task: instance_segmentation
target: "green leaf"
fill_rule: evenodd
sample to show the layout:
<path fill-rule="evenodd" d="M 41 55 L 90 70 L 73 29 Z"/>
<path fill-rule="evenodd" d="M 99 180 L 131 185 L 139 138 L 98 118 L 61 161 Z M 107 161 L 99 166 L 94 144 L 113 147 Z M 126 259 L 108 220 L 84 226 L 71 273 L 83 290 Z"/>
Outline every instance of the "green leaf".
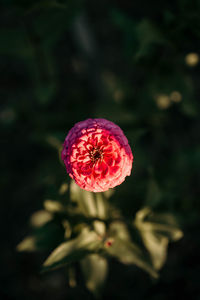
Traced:
<path fill-rule="evenodd" d="M 97 210 L 97 214 L 98 218 L 102 219 L 106 219 L 107 217 L 107 206 L 105 200 L 104 193 L 96 193 L 94 194 L 95 198 L 96 206 Z"/>
<path fill-rule="evenodd" d="M 109 236 L 113 238 L 117 238 L 116 237 L 122 240 L 129 241 L 130 243 L 131 239 L 131 238 L 128 230 L 126 226 L 123 222 L 119 221 L 115 221 L 111 223 L 109 227 Z"/>
<path fill-rule="evenodd" d="M 47 199 L 48 200 L 45 200 L 43 205 L 44 205 L 45 210 L 51 213 L 65 212 L 66 211 L 66 207 L 63 206 L 62 203 L 59 202 L 59 201 Z"/>
<path fill-rule="evenodd" d="M 82 261 L 81 259 L 81 266 L 87 288 L 97 297 L 101 296 L 100 295 L 106 279 L 108 271 L 108 264 L 106 259 L 101 256 L 97 254 L 87 255 Z"/>
<path fill-rule="evenodd" d="M 31 218 L 30 219 L 30 223 L 33 227 L 38 228 L 44 225 L 53 219 L 53 215 L 49 212 L 45 210 L 39 210 L 32 214 Z"/>
<path fill-rule="evenodd" d="M 177 226 L 175 218 L 170 214 L 153 214 L 150 208 L 146 207 L 138 212 L 134 223 L 139 231 L 143 241 L 146 248 L 149 252 L 151 256 L 152 263 L 156 270 L 158 270 L 162 267 L 166 260 L 167 254 L 167 249 L 169 241 L 175 241 L 181 238 L 183 235 L 182 231 Z"/>
<path fill-rule="evenodd" d="M 89 229 L 88 228 L 84 228 L 81 234 L 76 238 L 69 241 L 64 242 L 57 247 L 50 255 L 44 263 L 43 266 L 43 271 L 46 271 L 58 268 L 83 258 L 85 255 L 94 252 L 98 250 L 101 244 L 101 242 L 97 234 L 93 231 L 89 231 Z"/>
<path fill-rule="evenodd" d="M 109 242 L 109 239 L 111 243 L 110 245 L 106 243 L 105 244 L 105 249 L 106 253 L 117 258 L 119 261 L 125 264 L 134 264 L 143 269 L 149 273 L 154 277 L 158 277 L 158 276 L 151 263 L 150 259 L 145 251 L 139 247 L 139 246 L 132 242 L 129 232 L 126 226 L 123 222 L 118 222 L 118 221 L 112 223 L 109 228 L 109 233 L 107 241 Z"/>
<path fill-rule="evenodd" d="M 82 213 L 87 217 L 96 217 L 97 213 L 97 209 L 94 200 L 94 194 L 90 192 L 80 189 L 78 185 L 72 180 L 70 186 L 70 199 L 78 204 L 78 209 L 80 209 L 80 213 Z"/>
<path fill-rule="evenodd" d="M 138 246 L 132 242 L 123 240 L 123 239 L 118 238 L 114 238 L 116 239 L 113 239 L 112 245 L 106 248 L 106 252 L 110 255 L 115 257 L 116 258 L 121 262 L 125 264 L 134 264 L 140 268 L 141 268 L 150 274 L 152 277 L 157 278 L 158 276 L 157 272 L 154 269 L 149 258 L 145 252 Z"/>
<path fill-rule="evenodd" d="M 106 226 L 104 222 L 97 220 L 96 219 L 93 223 L 93 226 L 95 231 L 99 236 L 103 237 L 105 235 L 106 231 Z"/>
<path fill-rule="evenodd" d="M 24 251 L 28 252 L 32 252 L 37 250 L 36 243 L 36 238 L 33 236 L 28 236 L 25 238 L 17 245 L 16 250 L 20 252 Z"/>
<path fill-rule="evenodd" d="M 27 252 L 46 250 L 52 249 L 62 241 L 64 235 L 64 231 L 62 225 L 58 224 L 53 220 L 46 222 L 45 218 L 47 218 L 47 215 L 41 215 L 41 210 L 39 215 L 35 213 L 32 217 L 31 220 L 31 224 L 33 227 L 33 231 L 31 235 L 27 237 L 24 238 L 16 247 L 17 251 L 29 251 Z M 42 222 L 45 221 L 44 223 Z"/>
<path fill-rule="evenodd" d="M 107 216 L 106 211 L 107 211 L 106 206 L 105 200 L 102 193 L 97 193 L 97 194 L 83 190 L 72 180 L 70 186 L 70 196 L 71 200 L 77 203 L 79 212 L 80 213 L 84 214 L 84 216 L 89 217 L 95 218 L 106 219 Z"/>

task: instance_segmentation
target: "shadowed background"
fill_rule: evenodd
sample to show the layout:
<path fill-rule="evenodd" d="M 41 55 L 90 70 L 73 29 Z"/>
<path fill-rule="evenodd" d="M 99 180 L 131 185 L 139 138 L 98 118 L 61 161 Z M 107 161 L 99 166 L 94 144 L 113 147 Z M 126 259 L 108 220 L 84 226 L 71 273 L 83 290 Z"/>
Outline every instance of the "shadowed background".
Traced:
<path fill-rule="evenodd" d="M 184 237 L 169 247 L 168 258 L 161 272 L 159 280 L 152 280 L 148 274 L 134 266 L 125 266 L 112 259 L 102 299 L 139 299 L 159 300 L 183 298 L 198 299 L 200 293 L 199 282 L 200 260 L 199 215 L 200 211 L 199 192 L 200 147 L 199 142 L 200 121 L 199 116 L 199 90 L 200 70 L 199 66 L 200 36 L 200 1 L 179 0 L 162 3 L 158 1 L 95 1 L 72 0 L 66 1 L 43 1 L 3 0 L 0 5 L 0 81 L 1 109 L 0 113 L 1 133 L 1 238 L 1 272 L 0 289 L 1 299 L 93 299 L 93 295 L 85 288 L 80 270 L 77 265 L 78 276 L 76 285 L 70 284 L 68 274 L 63 269 L 50 273 L 40 274 L 41 265 L 49 253 L 46 249 L 37 253 L 17 253 L 16 245 L 29 233 L 29 217 L 37 210 L 42 208 L 44 199 L 57 197 L 57 191 L 62 183 L 70 181 L 64 168 L 60 163 L 57 148 L 59 142 L 63 142 L 68 130 L 77 122 L 90 117 L 102 117 L 117 123 L 127 136 L 135 157 L 132 174 L 121 186 L 117 187 L 110 200 L 120 209 L 127 218 L 133 217 L 140 208 L 147 204 L 158 211 L 174 213 L 184 233 Z M 60 239 L 55 227 L 55 235 L 49 239 Z"/>

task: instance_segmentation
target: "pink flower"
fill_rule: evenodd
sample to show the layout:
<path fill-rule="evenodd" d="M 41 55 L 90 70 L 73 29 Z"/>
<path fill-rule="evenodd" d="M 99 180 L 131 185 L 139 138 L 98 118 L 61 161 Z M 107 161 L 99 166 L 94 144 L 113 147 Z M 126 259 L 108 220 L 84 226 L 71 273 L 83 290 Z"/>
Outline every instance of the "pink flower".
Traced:
<path fill-rule="evenodd" d="M 66 169 L 69 174 L 81 188 L 88 191 L 99 192 L 105 191 L 122 183 L 125 179 L 125 177 L 130 175 L 133 161 L 133 156 L 128 141 L 120 127 L 110 121 L 103 119 L 87 119 L 76 124 L 69 132 L 64 141 L 61 157 L 64 162 Z"/>

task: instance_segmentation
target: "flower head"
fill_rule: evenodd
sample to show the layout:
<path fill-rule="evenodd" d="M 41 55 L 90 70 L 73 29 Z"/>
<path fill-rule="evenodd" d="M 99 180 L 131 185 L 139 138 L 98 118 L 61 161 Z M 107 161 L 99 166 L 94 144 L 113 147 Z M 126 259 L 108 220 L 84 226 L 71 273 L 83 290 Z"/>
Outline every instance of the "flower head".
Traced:
<path fill-rule="evenodd" d="M 64 141 L 61 157 L 71 178 L 73 178 L 80 187 L 88 191 L 99 192 L 105 191 L 122 183 L 125 179 L 125 177 L 130 175 L 133 161 L 133 156 L 128 141 L 120 127 L 110 121 L 103 119 L 87 119 L 76 124 L 69 132 Z"/>

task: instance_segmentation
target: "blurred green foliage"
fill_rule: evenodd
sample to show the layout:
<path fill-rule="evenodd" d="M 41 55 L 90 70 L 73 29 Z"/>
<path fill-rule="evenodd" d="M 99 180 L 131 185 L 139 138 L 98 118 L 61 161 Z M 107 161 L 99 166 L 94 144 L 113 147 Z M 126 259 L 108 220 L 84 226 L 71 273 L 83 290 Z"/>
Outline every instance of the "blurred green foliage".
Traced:
<path fill-rule="evenodd" d="M 199 194 L 200 147 L 199 142 L 200 121 L 199 116 L 199 97 L 200 1 L 181 0 L 149 3 L 145 0 L 139 2 L 123 0 L 101 1 L 79 0 L 47 1 L 3 0 L 0 5 L 0 78 L 1 108 L 0 115 L 2 148 L 1 159 L 2 166 L 1 185 L 2 194 L 1 221 L 2 234 L 0 295 L 2 299 L 41 299 L 45 297 L 49 299 L 94 299 L 85 286 L 97 296 L 101 291 L 104 299 L 141 299 L 159 300 L 183 298 L 198 299 L 200 292 L 198 279 L 200 268 L 199 245 L 199 215 L 200 211 Z M 135 156 L 132 175 L 111 194 L 95 197 L 74 189 L 60 161 L 60 148 L 69 129 L 77 122 L 90 117 L 104 117 L 116 123 L 124 130 Z M 141 267 L 152 275 L 164 265 L 169 241 L 176 240 L 182 236 L 177 224 L 181 226 L 185 237 L 169 247 L 169 255 L 158 279 L 153 279 L 134 265 Z M 39 274 L 44 260 L 46 268 L 55 267 L 58 257 L 63 263 L 74 262 L 71 266 L 51 273 Z M 96 231 L 103 239 L 95 238 L 92 250 L 86 239 L 95 237 Z M 16 244 L 19 250 L 39 250 L 39 254 L 15 252 Z M 56 246 L 60 257 L 55 256 Z M 81 266 L 75 262 L 81 258 Z M 31 215 L 30 226 L 26 225 Z"/>
<path fill-rule="evenodd" d="M 80 261 L 87 286 L 98 298 L 101 294 L 108 270 L 108 258 L 113 257 L 125 264 L 134 264 L 148 272 L 154 278 L 158 278 L 158 272 L 165 262 L 167 252 L 167 248 L 169 241 L 174 241 L 182 238 L 182 232 L 178 228 L 174 217 L 170 214 L 153 214 L 150 208 L 146 207 L 137 212 L 135 220 L 132 225 L 128 224 L 131 220 L 125 220 L 119 210 L 108 203 L 113 191 L 109 191 L 104 193 L 93 193 L 82 190 L 73 180 L 70 185 L 69 195 L 68 206 L 61 201 L 47 200 L 44 203 L 45 210 L 35 212 L 31 218 L 31 224 L 34 229 L 32 235 L 25 238 L 17 247 L 18 251 L 28 251 L 43 250 L 45 246 L 49 250 L 52 244 L 57 241 L 57 246 L 45 261 L 42 270 L 44 272 L 56 269 Z M 131 233 L 137 232 L 138 236 L 144 241 L 142 245 L 131 239 Z M 64 183 L 60 189 L 60 194 L 67 194 L 68 186 Z M 55 230 L 55 225 L 60 222 L 60 232 Z"/>

